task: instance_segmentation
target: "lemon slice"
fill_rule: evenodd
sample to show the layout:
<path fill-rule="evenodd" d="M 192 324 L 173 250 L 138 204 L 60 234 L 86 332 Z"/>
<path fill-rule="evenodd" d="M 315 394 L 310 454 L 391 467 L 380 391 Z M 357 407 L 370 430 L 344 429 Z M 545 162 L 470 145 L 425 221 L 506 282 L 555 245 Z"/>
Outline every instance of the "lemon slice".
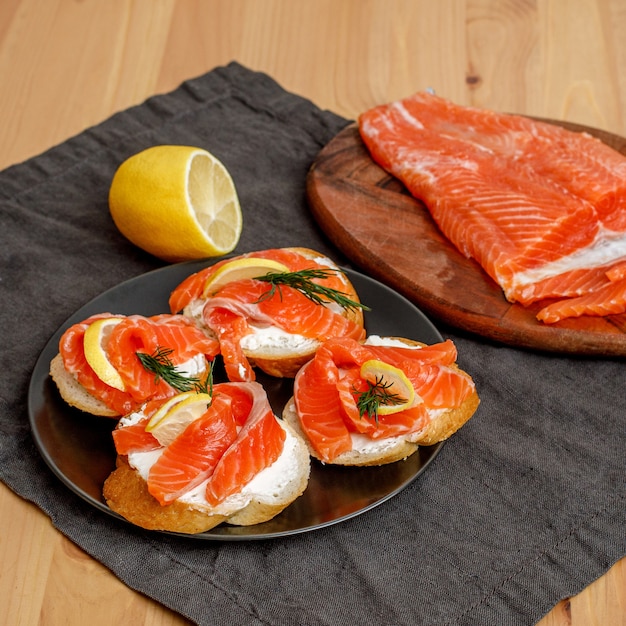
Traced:
<path fill-rule="evenodd" d="M 96 374 L 103 382 L 112 387 L 121 391 L 125 391 L 125 384 L 119 373 L 111 363 L 106 352 L 106 348 L 111 332 L 115 326 L 121 322 L 125 318 L 115 317 L 108 317 L 96 320 L 89 325 L 84 334 L 84 343 L 83 348 L 86 360 Z"/>
<path fill-rule="evenodd" d="M 228 283 L 240 280 L 259 277 L 269 273 L 275 273 L 290 272 L 289 268 L 283 264 L 271 259 L 251 257 L 245 257 L 232 260 L 223 265 L 206 280 L 202 296 L 206 297 L 215 292 Z"/>
<path fill-rule="evenodd" d="M 232 251 L 238 243 L 242 229 L 242 215 L 237 193 L 232 179 L 226 168 L 214 155 L 203 149 L 187 146 L 157 145 L 131 156 L 119 166 L 112 180 L 109 192 L 109 209 L 116 226 L 125 237 L 144 250 L 162 259 L 172 262 L 219 256 Z"/>
<path fill-rule="evenodd" d="M 405 410 L 423 401 L 415 391 L 413 385 L 404 372 L 400 369 L 385 362 L 380 360 L 372 359 L 363 363 L 361 367 L 361 377 L 373 384 L 383 388 L 387 394 L 394 396 L 394 404 L 386 404 L 382 402 L 378 405 L 378 415 L 386 415 L 396 413 Z"/>
<path fill-rule="evenodd" d="M 211 394 L 190 391 L 179 394 L 171 398 L 162 405 L 151 418 L 146 426 L 145 430 L 150 433 L 164 446 L 169 445 L 187 426 L 205 413 L 212 400 Z"/>

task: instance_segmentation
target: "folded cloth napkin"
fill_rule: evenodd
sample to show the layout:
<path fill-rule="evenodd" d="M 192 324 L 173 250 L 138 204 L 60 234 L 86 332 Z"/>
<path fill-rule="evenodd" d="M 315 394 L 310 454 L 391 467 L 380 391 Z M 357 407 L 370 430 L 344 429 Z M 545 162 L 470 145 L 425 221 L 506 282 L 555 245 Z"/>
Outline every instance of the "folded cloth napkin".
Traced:
<path fill-rule="evenodd" d="M 442 329 L 458 346 L 460 365 L 474 377 L 483 403 L 472 420 L 448 442 L 426 471 L 398 495 L 372 510 L 340 524 L 280 539 L 232 542 L 203 541 L 143 531 L 97 510 L 63 485 L 42 460 L 34 444 L 27 415 L 27 384 L 39 353 L 55 330 L 81 305 L 116 283 L 164 265 L 122 238 L 108 214 L 107 193 L 115 169 L 125 158 L 151 145 L 171 143 L 198 146 L 215 153 L 232 173 L 244 209 L 244 230 L 236 252 L 303 244 L 345 261 L 321 233 L 306 207 L 305 176 L 317 153 L 348 121 L 284 90 L 269 77 L 232 63 L 121 113 L 37 157 L 0 173 L 0 274 L 3 377 L 0 382 L 0 477 L 17 494 L 41 507 L 60 531 L 115 573 L 125 583 L 200 624 L 279 625 L 390 624 L 533 624 L 562 598 L 577 593 L 626 553 L 624 364 L 615 360 L 566 358 L 503 347 Z"/>

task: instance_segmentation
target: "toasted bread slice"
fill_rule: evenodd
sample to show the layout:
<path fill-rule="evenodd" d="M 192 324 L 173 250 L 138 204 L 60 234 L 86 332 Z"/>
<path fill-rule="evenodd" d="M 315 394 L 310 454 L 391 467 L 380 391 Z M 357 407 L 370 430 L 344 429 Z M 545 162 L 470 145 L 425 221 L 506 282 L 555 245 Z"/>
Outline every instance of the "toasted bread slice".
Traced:
<path fill-rule="evenodd" d="M 97 398 L 93 396 L 65 369 L 61 355 L 57 354 L 50 363 L 50 374 L 59 391 L 60 394 L 64 401 L 70 405 L 84 412 L 94 415 L 109 417 L 119 417 L 119 414 L 110 408 Z"/>
<path fill-rule="evenodd" d="M 289 341 L 288 333 L 283 333 L 279 342 L 271 339 L 264 341 L 248 341 L 255 338 L 254 333 L 243 340 L 249 345 L 242 344 L 243 353 L 249 361 L 251 365 L 272 376 L 277 377 L 293 378 L 302 365 L 311 359 L 322 341 L 314 339 L 299 341 L 302 337 L 293 336 L 294 341 Z M 323 266 L 332 269 L 340 269 L 333 261 L 324 255 L 312 249 L 301 247 L 285 248 L 294 251 L 309 259 L 320 259 Z M 341 313 L 346 319 L 351 320 L 363 328 L 364 322 L 362 308 L 352 309 L 343 309 Z M 357 292 L 345 274 L 345 287 L 342 293 L 355 302 L 360 302 Z M 198 314 L 193 315 L 190 309 L 198 307 L 188 307 L 183 313 L 193 319 L 198 324 L 204 327 L 202 321 L 198 319 Z"/>
<path fill-rule="evenodd" d="M 437 414 L 424 429 L 402 436 L 378 440 L 374 442 L 370 440 L 364 445 L 359 445 L 359 437 L 363 440 L 363 436 L 355 437 L 353 449 L 345 452 L 333 459 L 332 464 L 354 466 L 361 466 L 382 465 L 405 459 L 418 450 L 419 446 L 430 446 L 445 440 L 451 436 L 469 420 L 475 412 L 480 402 L 476 389 L 459 407 Z M 283 418 L 306 442 L 312 457 L 322 460 L 308 441 L 306 435 L 301 428 L 293 396 L 284 407 Z M 415 346 L 425 346 L 423 343 L 403 338 L 394 337 L 388 339 Z M 462 372 L 455 363 L 452 368 Z"/>
<path fill-rule="evenodd" d="M 130 465 L 128 457 L 118 456 L 116 468 L 106 480 L 103 487 L 103 495 L 110 508 L 132 523 L 146 529 L 194 534 L 204 532 L 224 522 L 232 525 L 247 526 L 268 521 L 280 513 L 305 491 L 308 483 L 310 471 L 310 459 L 306 445 L 287 424 L 278 420 L 288 434 L 283 455 L 291 455 L 288 472 L 276 477 L 272 485 L 262 485 L 263 472 L 244 489 L 245 493 L 235 494 L 213 509 L 207 502 L 178 500 L 170 504 L 163 506 L 149 493 L 146 482 L 139 472 Z M 269 467 L 265 479 L 273 475 Z"/>

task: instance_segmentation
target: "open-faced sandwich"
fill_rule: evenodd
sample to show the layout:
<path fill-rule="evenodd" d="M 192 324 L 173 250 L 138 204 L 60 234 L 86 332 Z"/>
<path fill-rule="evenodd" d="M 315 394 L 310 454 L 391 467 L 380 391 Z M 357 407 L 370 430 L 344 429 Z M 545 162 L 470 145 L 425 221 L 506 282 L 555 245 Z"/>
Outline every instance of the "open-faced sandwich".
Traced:
<path fill-rule="evenodd" d="M 458 368 L 456 348 L 450 339 L 430 346 L 403 338 L 388 338 L 370 336 L 364 344 L 348 338 L 328 340 L 318 349 L 314 358 L 301 368 L 294 380 L 294 394 L 285 407 L 283 417 L 307 442 L 311 455 L 324 463 L 343 465 L 381 465 L 403 459 L 414 453 L 420 445 L 431 445 L 448 438 L 470 419 L 478 407 L 479 401 L 475 386 L 470 376 Z"/>
<path fill-rule="evenodd" d="M 204 532 L 223 522 L 245 526 L 269 521 L 303 493 L 309 480 L 310 459 L 306 446 L 290 427 L 273 414 L 263 387 L 257 382 L 217 384 L 203 391 L 182 393 L 166 401 L 152 402 L 121 419 L 113 433 L 117 455 L 117 467 L 105 482 L 102 492 L 109 507 L 134 524 L 147 529 L 189 533 Z"/>
<path fill-rule="evenodd" d="M 171 313 L 181 313 L 212 333 L 219 341 L 227 375 L 230 381 L 251 381 L 255 379 L 253 365 L 273 376 L 293 377 L 301 366 L 310 359 L 323 341 L 333 337 L 343 337 L 360 340 L 365 337 L 362 307 L 353 285 L 333 261 L 316 251 L 304 248 L 285 248 L 253 252 L 219 262 L 188 277 L 170 294 Z"/>
<path fill-rule="evenodd" d="M 166 398 L 202 383 L 208 374 L 210 362 L 219 351 L 219 343 L 186 318 L 179 315 L 161 315 L 150 317 L 135 315 L 127 316 L 104 313 L 89 318 L 68 328 L 59 341 L 59 352 L 51 362 L 50 373 L 63 399 L 69 404 L 85 412 L 100 416 L 119 417 L 129 413 L 151 399 Z"/>

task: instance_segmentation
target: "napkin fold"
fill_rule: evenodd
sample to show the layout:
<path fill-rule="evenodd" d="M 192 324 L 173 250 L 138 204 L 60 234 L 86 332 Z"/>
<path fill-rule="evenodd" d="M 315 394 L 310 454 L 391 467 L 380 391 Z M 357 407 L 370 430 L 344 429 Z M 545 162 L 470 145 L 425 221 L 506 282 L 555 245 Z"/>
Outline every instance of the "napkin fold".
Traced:
<path fill-rule="evenodd" d="M 345 264 L 343 256 L 320 231 L 306 206 L 305 176 L 318 151 L 349 121 L 281 88 L 273 79 L 232 62 L 119 114 L 38 156 L 0 173 L 0 276 L 3 377 L 0 381 L 0 478 L 16 493 L 40 507 L 59 530 L 129 585 L 199 624 L 281 625 L 388 624 L 533 624 L 562 598 L 577 593 L 626 553 L 626 482 L 624 408 L 625 367 L 621 361 L 540 354 L 493 344 L 440 327 L 458 346 L 460 365 L 474 377 L 482 402 L 477 414 L 444 447 L 424 474 L 394 498 L 358 517 L 336 525 L 288 538 L 222 543 L 148 532 L 107 516 L 75 495 L 54 476 L 38 453 L 31 436 L 27 410 L 28 385 L 38 354 L 58 327 L 79 307 L 111 286 L 164 264 L 125 241 L 108 216 L 107 193 L 115 169 L 128 156 L 154 144 L 184 144 L 206 148 L 222 160 L 233 176 L 244 214 L 244 229 L 236 252 L 299 245 L 315 248 Z"/>

